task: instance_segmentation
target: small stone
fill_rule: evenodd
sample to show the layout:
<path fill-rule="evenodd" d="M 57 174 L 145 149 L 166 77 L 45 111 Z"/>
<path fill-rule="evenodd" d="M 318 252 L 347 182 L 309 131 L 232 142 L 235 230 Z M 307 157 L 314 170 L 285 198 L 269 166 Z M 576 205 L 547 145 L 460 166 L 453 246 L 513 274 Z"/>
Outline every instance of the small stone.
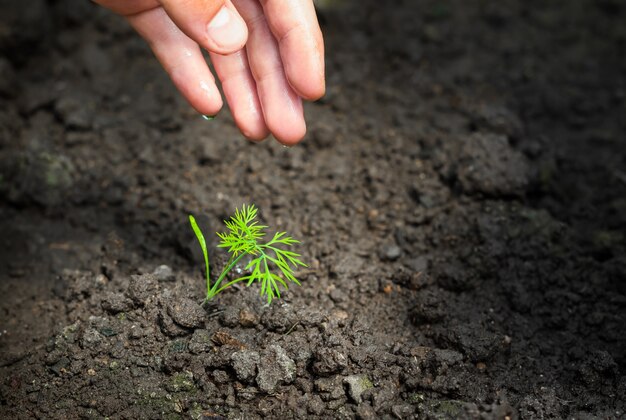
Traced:
<path fill-rule="evenodd" d="M 277 345 L 271 345 L 262 355 L 263 363 L 258 365 L 258 373 L 256 380 L 260 390 L 267 393 L 273 393 L 278 385 L 290 383 L 296 378 L 296 366 L 294 361 L 288 356 L 283 348 Z"/>
<path fill-rule="evenodd" d="M 360 404 L 362 401 L 362 394 L 367 390 L 372 388 L 373 386 L 372 382 L 364 375 L 351 375 L 344 378 L 343 383 L 347 385 L 349 395 L 355 403 Z"/>
<path fill-rule="evenodd" d="M 199 354 L 204 352 L 208 352 L 211 348 L 213 344 L 212 345 L 211 337 L 209 331 L 202 329 L 195 329 L 189 344 L 189 351 L 193 354 Z"/>
<path fill-rule="evenodd" d="M 384 261 L 395 261 L 401 256 L 402 252 L 401 248 L 395 244 L 388 244 L 383 246 L 380 250 L 379 254 L 380 258 Z"/>
<path fill-rule="evenodd" d="M 381 284 L 381 291 L 386 294 L 391 294 L 393 291 L 393 285 L 390 283 L 384 283 L 386 284 Z"/>
<path fill-rule="evenodd" d="M 259 324 L 259 318 L 256 314 L 249 310 L 244 308 L 240 310 L 239 315 L 239 322 L 242 327 L 247 328 L 252 328 Z"/>
<path fill-rule="evenodd" d="M 97 274 L 95 278 L 95 283 L 100 286 L 105 286 L 109 281 L 109 279 L 103 274 Z"/>
<path fill-rule="evenodd" d="M 90 376 L 94 376 L 96 375 L 96 371 L 93 369 L 88 369 L 87 374 Z"/>
<path fill-rule="evenodd" d="M 168 266 L 166 265 L 162 265 L 158 267 L 153 271 L 153 274 L 157 280 L 157 281 L 164 282 L 168 282 L 175 281 L 176 279 L 172 269 Z"/>
<path fill-rule="evenodd" d="M 128 338 L 136 340 L 141 338 L 144 336 L 144 332 L 142 328 L 138 325 L 134 324 L 133 326 L 132 324 L 128 333 Z"/>
<path fill-rule="evenodd" d="M 231 356 L 232 366 L 236 373 L 237 379 L 245 383 L 249 383 L 255 376 L 257 372 L 257 366 L 260 360 L 260 356 L 258 352 L 250 350 L 243 350 L 235 352 Z"/>

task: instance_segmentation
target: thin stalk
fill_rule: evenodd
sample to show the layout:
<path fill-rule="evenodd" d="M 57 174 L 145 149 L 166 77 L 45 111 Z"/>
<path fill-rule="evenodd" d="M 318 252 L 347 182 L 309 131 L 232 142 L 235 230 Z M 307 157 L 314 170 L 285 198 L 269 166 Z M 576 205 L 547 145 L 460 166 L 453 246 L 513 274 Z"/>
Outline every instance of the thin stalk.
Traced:
<path fill-rule="evenodd" d="M 207 291 L 207 300 L 211 299 L 214 296 L 219 292 L 217 289 L 219 285 L 224 278 L 232 269 L 246 254 L 242 252 L 240 255 L 233 259 L 230 263 L 222 272 L 219 277 L 213 285 L 211 289 Z"/>
<path fill-rule="evenodd" d="M 250 276 L 245 276 L 236 279 L 230 282 L 223 286 L 215 292 L 215 296 L 232 285 L 237 283 L 241 281 L 249 280 L 250 278 Z"/>

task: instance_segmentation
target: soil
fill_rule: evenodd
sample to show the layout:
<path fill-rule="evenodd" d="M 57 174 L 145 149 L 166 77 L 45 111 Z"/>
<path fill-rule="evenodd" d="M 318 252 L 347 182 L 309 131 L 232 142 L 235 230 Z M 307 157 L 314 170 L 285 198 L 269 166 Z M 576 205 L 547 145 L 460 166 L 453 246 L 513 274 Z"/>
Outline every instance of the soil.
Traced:
<path fill-rule="evenodd" d="M 319 11 L 327 43 L 328 92 L 324 99 L 306 107 L 310 133 L 302 144 L 289 150 L 272 141 L 254 145 L 242 139 L 226 110 L 211 122 L 204 121 L 179 97 L 146 46 L 120 19 L 88 3 L 71 0 L 30 0 L 27 8 L 2 0 L 0 19 L 0 418 L 89 418 L 344 418 L 623 419 L 626 408 L 626 52 L 626 6 L 620 0 L 531 2 L 519 1 L 404 0 L 387 7 L 376 1 L 332 2 Z M 202 257 L 186 217 L 195 213 L 205 233 L 222 230 L 221 221 L 242 203 L 256 203 L 263 223 L 293 235 L 309 268 L 297 272 L 303 286 L 291 288 L 268 307 L 255 286 L 229 289 L 205 309 L 200 306 L 204 290 Z M 212 234 L 208 243 L 215 271 L 225 262 Z"/>

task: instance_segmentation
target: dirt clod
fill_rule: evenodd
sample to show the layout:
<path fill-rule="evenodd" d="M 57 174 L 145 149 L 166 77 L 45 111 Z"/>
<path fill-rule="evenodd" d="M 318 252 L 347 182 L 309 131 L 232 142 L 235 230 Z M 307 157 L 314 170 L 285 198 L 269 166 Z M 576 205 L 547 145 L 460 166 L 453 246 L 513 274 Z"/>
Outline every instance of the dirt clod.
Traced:
<path fill-rule="evenodd" d="M 206 314 L 200 305 L 190 299 L 180 299 L 182 300 L 172 301 L 167 305 L 167 313 L 177 324 L 183 327 L 193 329 L 202 328 L 205 322 Z"/>

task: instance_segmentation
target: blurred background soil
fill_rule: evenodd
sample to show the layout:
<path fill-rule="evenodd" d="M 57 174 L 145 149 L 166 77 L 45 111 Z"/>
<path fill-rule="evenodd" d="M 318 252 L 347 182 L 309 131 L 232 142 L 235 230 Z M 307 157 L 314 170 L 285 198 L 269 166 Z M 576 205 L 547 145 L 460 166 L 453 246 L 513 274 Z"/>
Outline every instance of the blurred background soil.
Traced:
<path fill-rule="evenodd" d="M 87 2 L 74 0 L 30 0 L 27 5 L 0 0 L 0 417 L 5 418 L 459 418 L 623 418 L 626 407 L 626 24 L 626 5 L 618 0 L 581 1 L 456 0 L 319 2 L 320 16 L 327 43 L 328 94 L 306 108 L 309 134 L 302 144 L 287 150 L 272 140 L 256 145 L 245 142 L 225 109 L 214 121 L 203 121 L 178 95 L 145 44 L 119 18 Z M 303 286 L 288 290 L 283 301 L 265 307 L 256 287 L 228 291 L 206 311 L 196 304 L 203 298 L 202 260 L 186 216 L 196 213 L 206 233 L 221 229 L 221 221 L 242 203 L 256 203 L 263 222 L 303 240 L 298 249 L 311 267 L 298 273 Z M 214 267 L 224 263 L 213 235 L 210 242 Z"/>

